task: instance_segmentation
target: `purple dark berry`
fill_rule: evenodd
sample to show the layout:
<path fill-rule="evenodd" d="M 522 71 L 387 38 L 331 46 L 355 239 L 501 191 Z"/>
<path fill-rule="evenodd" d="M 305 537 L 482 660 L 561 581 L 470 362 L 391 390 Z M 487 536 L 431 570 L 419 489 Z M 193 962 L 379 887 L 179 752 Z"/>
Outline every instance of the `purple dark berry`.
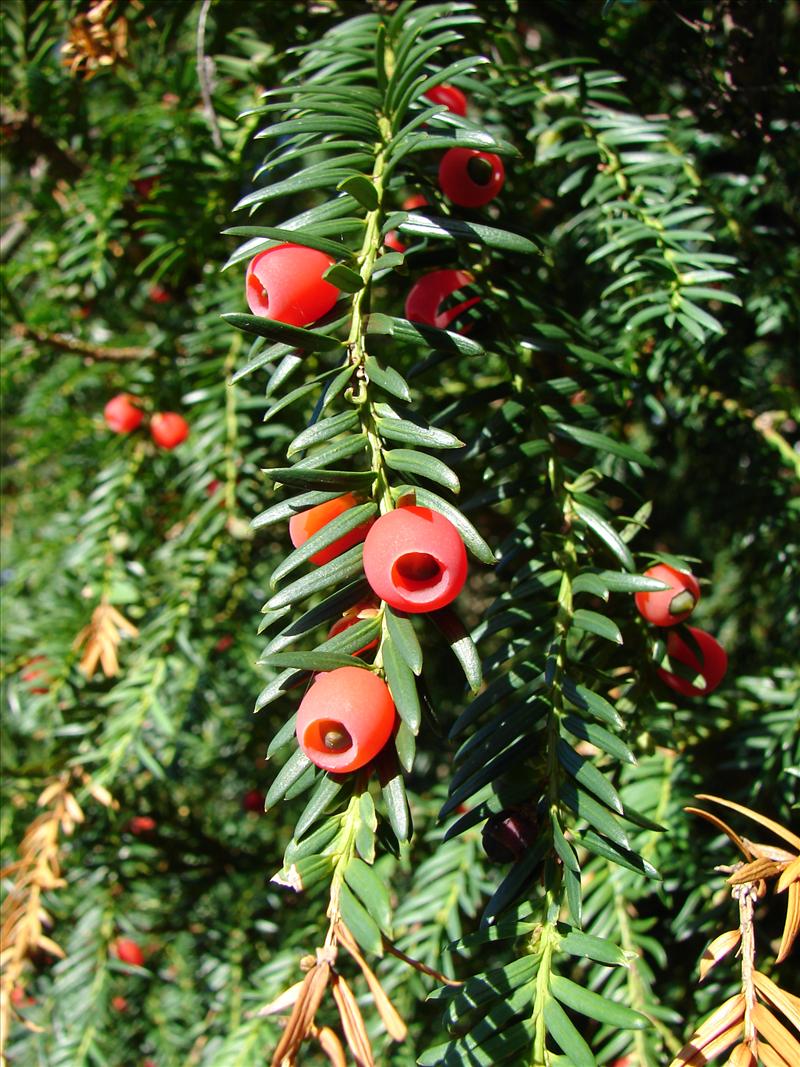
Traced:
<path fill-rule="evenodd" d="M 533 844 L 537 835 L 536 821 L 524 812 L 509 810 L 491 816 L 487 821 L 482 831 L 482 842 L 485 853 L 490 860 L 497 863 L 509 863 L 518 860 Z"/>

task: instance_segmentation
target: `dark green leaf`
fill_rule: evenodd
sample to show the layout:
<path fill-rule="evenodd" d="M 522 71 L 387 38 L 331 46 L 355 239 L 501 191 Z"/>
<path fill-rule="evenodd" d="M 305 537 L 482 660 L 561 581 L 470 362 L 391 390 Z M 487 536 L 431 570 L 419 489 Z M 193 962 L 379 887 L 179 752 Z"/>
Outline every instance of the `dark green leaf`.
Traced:
<path fill-rule="evenodd" d="M 340 586 L 346 581 L 363 573 L 362 557 L 363 553 L 363 546 L 359 544 L 348 550 L 340 556 L 309 574 L 304 575 L 275 594 L 267 603 L 267 609 L 272 610 L 294 604 L 310 595 L 335 586 Z"/>
<path fill-rule="evenodd" d="M 632 571 L 636 568 L 630 551 L 625 543 L 609 523 L 589 507 L 573 502 L 573 508 L 578 516 L 607 546 L 627 570 Z"/>
<path fill-rule="evenodd" d="M 476 559 L 489 565 L 494 565 L 496 561 L 493 551 L 475 528 L 456 507 L 426 488 L 408 485 L 402 485 L 396 491 L 399 497 L 407 493 L 414 493 L 418 505 L 428 507 L 443 514 L 457 529 L 466 547 Z"/>
<path fill-rule="evenodd" d="M 393 396 L 405 401 L 411 401 L 411 396 L 407 384 L 397 371 L 390 367 L 386 368 L 382 367 L 374 357 L 367 355 L 365 362 L 365 367 L 369 380 L 374 382 L 378 387 Z"/>
<path fill-rule="evenodd" d="M 341 494 L 334 490 L 326 492 L 313 491 L 297 495 L 287 500 L 274 505 L 257 515 L 251 522 L 251 526 L 256 529 L 289 519 L 294 515 L 319 504 L 334 499 Z"/>
<path fill-rule="evenodd" d="M 353 858 L 345 869 L 345 880 L 383 933 L 391 938 L 391 906 L 388 892 L 383 882 L 372 867 L 357 858 Z"/>
<path fill-rule="evenodd" d="M 324 280 L 335 286 L 339 289 L 347 293 L 354 293 L 359 291 L 364 288 L 365 284 L 364 280 L 358 272 L 341 263 L 336 263 L 326 270 L 323 276 Z"/>
<path fill-rule="evenodd" d="M 366 210 L 371 212 L 376 210 L 378 206 L 378 194 L 374 184 L 366 175 L 354 174 L 341 181 L 337 187 L 341 191 L 347 193 L 360 203 Z"/>
<path fill-rule="evenodd" d="M 615 1028 L 628 1029 L 644 1029 L 650 1026 L 649 1020 L 639 1013 L 604 996 L 598 994 L 562 976 L 552 975 L 550 981 L 550 991 L 561 1003 L 582 1015 Z"/>
<path fill-rule="evenodd" d="M 370 313 L 367 325 L 367 333 L 376 339 L 387 338 L 398 342 L 411 344 L 417 347 L 431 348 L 438 351 L 454 352 L 469 356 L 478 356 L 483 354 L 483 348 L 478 342 L 455 333 L 379 313 Z"/>
<path fill-rule="evenodd" d="M 571 929 L 560 939 L 559 948 L 573 956 L 590 959 L 597 962 L 613 966 L 629 966 L 629 958 L 621 948 L 606 939 L 584 933 L 578 930 Z"/>
<path fill-rule="evenodd" d="M 312 766 L 310 759 L 298 748 L 289 758 L 279 772 L 267 793 L 265 804 L 265 809 L 270 809 L 278 801 L 282 799 L 291 786 Z"/>
<path fill-rule="evenodd" d="M 341 433 L 351 430 L 359 424 L 359 416 L 355 410 L 342 412 L 314 423 L 298 434 L 287 449 L 287 456 L 291 457 L 302 450 L 325 442 Z"/>
<path fill-rule="evenodd" d="M 368 952 L 380 957 L 383 953 L 382 937 L 378 926 L 346 884 L 342 884 L 340 889 L 339 904 L 343 921 L 359 945 Z"/>
<path fill-rule="evenodd" d="M 559 795 L 561 799 L 572 811 L 615 844 L 624 849 L 630 849 L 630 843 L 625 832 L 611 812 L 578 786 L 567 780 L 562 783 Z"/>
<path fill-rule="evenodd" d="M 444 608 L 430 613 L 429 617 L 443 635 L 462 666 L 468 684 L 474 692 L 478 690 L 482 683 L 482 673 L 480 657 L 474 644 L 461 621 L 452 609 Z"/>
<path fill-rule="evenodd" d="M 414 213 L 410 213 L 400 225 L 401 232 L 428 238 L 450 240 L 462 240 L 505 251 L 522 254 L 540 254 L 539 246 L 532 240 L 512 232 L 476 223 L 449 218 L 435 217 Z"/>
<path fill-rule="evenodd" d="M 623 728 L 623 721 L 612 705 L 604 698 L 583 686 L 575 683 L 569 677 L 564 677 L 562 681 L 563 690 L 567 698 L 575 707 L 588 712 L 594 717 L 619 729 Z"/>
<path fill-rule="evenodd" d="M 590 791 L 599 799 L 619 814 L 623 814 L 622 802 L 617 792 L 609 781 L 594 765 L 591 761 L 580 755 L 562 739 L 557 742 L 557 755 L 560 763 L 582 786 Z"/>
<path fill-rule="evenodd" d="M 288 556 L 273 572 L 271 581 L 274 586 L 321 550 L 338 541 L 347 534 L 365 524 L 377 511 L 377 505 L 371 501 L 348 509 L 324 525 L 297 549 Z"/>
<path fill-rule="evenodd" d="M 324 773 L 296 824 L 294 834 L 295 838 L 300 839 L 303 835 L 325 812 L 328 808 L 340 795 L 347 781 L 347 776 L 335 776 Z"/>
<path fill-rule="evenodd" d="M 408 665 L 415 675 L 420 675 L 422 668 L 422 652 L 411 619 L 397 613 L 388 605 L 385 610 L 385 617 L 390 638 L 395 649 L 402 660 Z"/>
<path fill-rule="evenodd" d="M 329 351 L 341 346 L 341 342 L 337 339 L 321 332 L 309 330 L 259 316 L 237 313 L 223 313 L 222 318 L 232 326 L 243 331 L 265 337 L 270 340 L 309 352 Z"/>
<path fill-rule="evenodd" d="M 311 490 L 339 489 L 346 490 L 367 489 L 372 483 L 376 476 L 374 471 L 335 471 L 297 465 L 296 467 L 264 469 L 263 473 L 277 484 L 288 485 Z"/>
<path fill-rule="evenodd" d="M 425 478 L 457 493 L 461 485 L 456 475 L 446 464 L 436 458 L 423 453 L 408 449 L 393 449 L 384 451 L 384 459 L 387 466 L 391 469 Z"/>
<path fill-rule="evenodd" d="M 464 443 L 452 434 L 438 428 L 427 426 L 421 426 L 414 422 L 399 418 L 379 418 L 375 420 L 378 431 L 384 439 L 396 441 L 418 447 L 448 449 L 464 447 Z"/>
<path fill-rule="evenodd" d="M 584 1067 L 597 1067 L 596 1060 L 590 1048 L 568 1017 L 557 1001 L 551 997 L 547 999 L 544 1008 L 544 1021 L 549 1033 L 567 1057 L 570 1063 Z"/>
<path fill-rule="evenodd" d="M 615 622 L 609 618 L 594 611 L 583 609 L 576 609 L 573 613 L 572 622 L 575 627 L 584 631 L 589 632 L 620 645 L 624 642 L 621 633 Z"/>
<path fill-rule="evenodd" d="M 421 716 L 421 711 L 414 674 L 396 648 L 391 638 L 386 638 L 382 643 L 381 648 L 387 683 L 399 715 L 414 735 L 418 733 Z"/>

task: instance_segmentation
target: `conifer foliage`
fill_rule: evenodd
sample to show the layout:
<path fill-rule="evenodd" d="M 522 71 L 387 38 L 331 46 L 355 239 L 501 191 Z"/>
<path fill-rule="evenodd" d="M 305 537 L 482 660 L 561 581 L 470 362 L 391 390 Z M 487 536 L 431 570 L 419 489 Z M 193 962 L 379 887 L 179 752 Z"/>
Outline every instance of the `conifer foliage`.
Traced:
<path fill-rule="evenodd" d="M 0 1017 L 3 1062 L 59 1065 L 412 1064 L 428 1065 L 791 1064 L 800 1060 L 800 1002 L 788 979 L 800 921 L 797 814 L 800 761 L 798 638 L 797 190 L 788 16 L 780 5 L 614 2 L 299 2 L 260 7 L 227 0 L 9 0 L 2 25 L 4 440 L 3 970 Z M 770 841 L 743 836 L 755 821 Z"/>

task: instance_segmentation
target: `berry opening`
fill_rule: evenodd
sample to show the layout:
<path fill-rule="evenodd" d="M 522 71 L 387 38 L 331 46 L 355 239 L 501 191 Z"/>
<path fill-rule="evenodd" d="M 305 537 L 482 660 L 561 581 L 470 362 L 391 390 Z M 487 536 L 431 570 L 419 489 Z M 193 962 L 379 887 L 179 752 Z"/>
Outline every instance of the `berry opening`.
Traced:
<path fill-rule="evenodd" d="M 669 611 L 670 615 L 685 615 L 692 612 L 696 604 L 696 599 L 689 590 L 683 590 L 672 598 L 669 604 Z"/>
<path fill-rule="evenodd" d="M 441 577 L 443 569 L 441 563 L 429 553 L 423 552 L 408 552 L 399 557 L 395 562 L 393 569 L 394 582 L 400 587 L 413 591 L 421 588 L 425 588 L 438 581 Z"/>
<path fill-rule="evenodd" d="M 493 167 L 490 161 L 481 156 L 474 156 L 468 160 L 466 169 L 471 180 L 478 185 L 485 186 L 492 180 L 493 172 Z"/>
<path fill-rule="evenodd" d="M 351 735 L 341 723 L 334 721 L 323 721 L 319 723 L 319 728 L 324 748 L 328 751 L 336 753 L 340 753 L 350 748 L 353 743 Z"/>

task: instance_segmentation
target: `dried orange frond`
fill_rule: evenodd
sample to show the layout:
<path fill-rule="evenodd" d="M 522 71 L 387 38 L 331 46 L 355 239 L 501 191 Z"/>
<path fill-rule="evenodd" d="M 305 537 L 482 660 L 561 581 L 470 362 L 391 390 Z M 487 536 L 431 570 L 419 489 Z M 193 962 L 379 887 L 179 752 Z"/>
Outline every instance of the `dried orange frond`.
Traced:
<path fill-rule="evenodd" d="M 800 932 L 800 855 L 800 838 L 782 825 L 742 805 L 711 795 L 699 794 L 698 799 L 708 800 L 736 811 L 771 831 L 794 850 L 767 843 L 754 842 L 737 834 L 722 820 L 715 815 L 698 808 L 691 807 L 684 810 L 698 815 L 710 822 L 725 833 L 743 853 L 747 862 L 736 865 L 728 879 L 728 884 L 734 887 L 759 886 L 759 895 L 766 891 L 765 882 L 776 878 L 776 893 L 787 891 L 787 911 L 776 963 L 781 963 L 788 957 Z"/>
<path fill-rule="evenodd" d="M 751 860 L 753 856 L 742 838 L 737 835 L 734 830 L 718 817 L 702 809 L 691 806 L 686 806 L 684 811 L 690 814 L 695 814 L 709 822 L 728 836 L 731 841 L 738 847 L 747 860 Z"/>
<path fill-rule="evenodd" d="M 117 650 L 123 636 L 136 637 L 139 633 L 138 628 L 103 598 L 94 610 L 90 624 L 82 629 L 76 637 L 72 646 L 75 651 L 85 644 L 85 648 L 79 667 L 87 678 L 92 678 L 99 663 L 106 677 L 115 677 L 119 669 Z"/>
<path fill-rule="evenodd" d="M 700 980 L 703 981 L 712 968 L 716 966 L 730 951 L 738 945 L 741 939 L 741 929 L 737 929 L 724 932 L 713 940 L 704 951 L 700 964 Z"/>
<path fill-rule="evenodd" d="M 713 795 L 697 794 L 697 799 L 710 801 L 736 811 L 757 822 L 774 833 L 800 852 L 800 837 L 774 821 L 744 806 Z"/>
<path fill-rule="evenodd" d="M 381 985 L 377 977 L 368 965 L 358 949 L 357 943 L 348 929 L 341 920 L 336 923 L 335 930 L 336 939 L 354 959 L 360 968 L 369 988 L 385 1029 L 392 1039 L 399 1042 L 404 1040 L 407 1034 L 407 1027 Z"/>
<path fill-rule="evenodd" d="M 327 1027 L 318 1027 L 315 1022 L 315 1015 L 322 1001 L 325 991 L 329 987 L 340 1018 L 343 1036 L 358 1067 L 374 1067 L 375 1060 L 362 1014 L 351 986 L 336 966 L 340 947 L 344 948 L 358 966 L 365 980 L 384 1027 L 392 1040 L 401 1041 L 406 1037 L 407 1027 L 374 973 L 365 960 L 352 933 L 339 917 L 331 926 L 325 947 L 317 950 L 316 955 L 302 958 L 301 967 L 307 970 L 304 980 L 295 984 L 259 1011 L 258 1015 L 271 1015 L 291 1011 L 285 1030 L 273 1056 L 270 1067 L 291 1067 L 299 1062 L 297 1058 L 302 1044 L 308 1038 L 316 1038 L 333 1067 L 345 1067 L 345 1053 L 338 1035 Z"/>
<path fill-rule="evenodd" d="M 753 1008 L 752 1017 L 759 1034 L 789 1064 L 800 1064 L 800 1043 L 784 1025 L 762 1004 L 757 1003 Z"/>
<path fill-rule="evenodd" d="M 738 993 L 718 1007 L 695 1032 L 671 1062 L 670 1067 L 692 1067 L 704 1064 L 736 1042 L 743 1029 L 745 1008 L 745 994 Z"/>
<path fill-rule="evenodd" d="M 753 974 L 753 984 L 758 995 L 765 1001 L 771 1004 L 781 1012 L 796 1030 L 800 1033 L 800 998 L 781 988 L 764 974 L 756 970 Z"/>
<path fill-rule="evenodd" d="M 50 919 L 42 904 L 42 894 L 65 885 L 61 876 L 59 834 L 69 835 L 84 816 L 78 802 L 69 790 L 70 775 L 66 774 L 49 783 L 38 798 L 39 807 L 47 808 L 30 824 L 19 846 L 19 860 L 0 872 L 0 877 L 13 877 L 14 881 L 2 904 L 0 939 L 2 950 L 0 954 L 0 1058 L 7 1041 L 13 1009 L 12 991 L 18 985 L 26 962 L 35 951 L 42 950 L 56 957 L 63 957 L 64 953 L 58 944 L 43 932 Z"/>
<path fill-rule="evenodd" d="M 778 964 L 784 961 L 790 953 L 797 937 L 800 932 L 800 882 L 794 881 L 789 887 L 787 903 L 787 911 L 781 941 L 776 959 Z"/>
<path fill-rule="evenodd" d="M 128 22 L 122 15 L 108 26 L 105 21 L 114 0 L 93 0 L 87 13 L 78 13 L 69 24 L 68 39 L 61 49 L 62 62 L 74 74 L 83 71 L 88 80 L 103 67 L 109 67 L 122 60 L 127 56 Z"/>

